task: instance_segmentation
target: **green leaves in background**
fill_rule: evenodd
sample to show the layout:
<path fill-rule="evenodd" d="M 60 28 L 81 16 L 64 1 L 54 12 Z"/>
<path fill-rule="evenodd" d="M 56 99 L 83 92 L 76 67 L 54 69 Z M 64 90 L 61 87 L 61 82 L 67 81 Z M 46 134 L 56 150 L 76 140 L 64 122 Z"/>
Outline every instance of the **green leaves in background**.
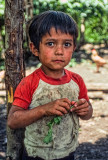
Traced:
<path fill-rule="evenodd" d="M 107 47 L 108 45 L 108 0 L 64 0 L 37 0 L 39 1 L 33 0 L 33 15 L 36 15 L 44 11 L 49 10 L 59 10 L 67 13 L 73 17 L 76 21 L 78 25 L 79 31 L 78 44 L 82 44 L 78 46 L 80 46 L 86 43 L 104 43 Z M 4 18 L 5 2 L 4 0 L 0 0 L 0 60 L 1 58 L 1 54 L 4 53 L 4 46 L 5 37 L 4 39 L 5 33 Z M 24 15 L 27 20 L 31 18 L 31 15 L 28 14 L 27 15 L 25 11 Z M 28 50 L 28 45 L 24 45 L 25 50 L 29 51 Z M 26 27 L 25 25 L 24 29 L 24 31 Z M 26 36 L 27 35 L 23 36 L 26 37 Z"/>
<path fill-rule="evenodd" d="M 4 18 L 4 13 L 5 5 L 5 1 L 4 0 L 0 0 L 0 17 L 3 16 Z"/>
<path fill-rule="evenodd" d="M 33 11 L 34 15 L 35 15 L 47 10 L 58 10 L 63 11 L 71 15 L 76 21 L 78 25 L 80 32 L 81 28 L 82 21 L 83 19 L 83 24 L 85 28 L 84 35 L 84 43 L 106 43 L 107 39 L 108 29 L 107 31 L 108 15 L 108 1 L 106 0 L 86 0 L 71 0 L 63 1 L 66 3 L 62 3 L 62 0 L 40 0 L 36 1 L 34 0 L 34 9 Z M 80 40 L 82 35 L 83 34 L 79 33 L 79 42 Z"/>

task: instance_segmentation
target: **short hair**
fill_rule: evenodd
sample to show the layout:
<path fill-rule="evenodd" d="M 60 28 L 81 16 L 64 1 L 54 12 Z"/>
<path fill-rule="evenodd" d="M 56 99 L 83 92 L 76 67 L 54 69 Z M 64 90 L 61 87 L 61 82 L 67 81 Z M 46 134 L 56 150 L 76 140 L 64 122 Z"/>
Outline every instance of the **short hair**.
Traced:
<path fill-rule="evenodd" d="M 71 17 L 67 14 L 63 12 L 59 11 L 46 11 L 34 17 L 29 27 L 29 37 L 31 41 L 39 52 L 39 45 L 41 41 L 43 36 L 47 33 L 49 33 L 50 36 L 50 30 L 53 26 L 55 29 L 57 33 L 57 30 L 59 30 L 63 33 L 69 34 L 73 36 L 74 41 L 74 45 L 76 45 L 76 40 L 78 36 L 78 30 L 77 25 L 73 18 Z"/>

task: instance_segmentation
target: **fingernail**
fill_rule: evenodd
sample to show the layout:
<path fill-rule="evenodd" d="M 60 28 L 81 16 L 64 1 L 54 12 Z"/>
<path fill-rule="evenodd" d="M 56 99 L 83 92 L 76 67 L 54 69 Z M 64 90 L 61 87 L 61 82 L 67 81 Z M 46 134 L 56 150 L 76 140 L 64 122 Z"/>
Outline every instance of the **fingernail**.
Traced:
<path fill-rule="evenodd" d="M 77 107 L 77 104 L 75 104 L 74 107 Z"/>
<path fill-rule="evenodd" d="M 70 113 L 71 112 L 74 110 L 70 109 Z"/>

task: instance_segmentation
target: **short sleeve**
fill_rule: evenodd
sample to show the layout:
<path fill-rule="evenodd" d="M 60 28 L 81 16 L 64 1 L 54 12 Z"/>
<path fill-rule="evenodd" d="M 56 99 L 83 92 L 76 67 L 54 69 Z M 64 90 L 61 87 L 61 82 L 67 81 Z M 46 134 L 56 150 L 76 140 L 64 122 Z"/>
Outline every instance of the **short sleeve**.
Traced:
<path fill-rule="evenodd" d="M 19 84 L 16 89 L 14 94 L 14 98 L 13 105 L 14 105 L 24 108 L 24 109 L 28 108 L 29 105 L 31 101 L 30 92 L 30 85 L 29 87 L 30 84 L 26 82 L 28 81 L 24 78 Z"/>
<path fill-rule="evenodd" d="M 87 92 L 88 92 L 85 84 L 83 79 L 79 74 L 71 72 L 69 72 L 71 76 L 72 79 L 76 82 L 79 87 L 79 95 L 78 99 L 82 99 L 83 98 L 87 100 L 88 102 L 89 100 L 89 96 L 88 98 Z"/>
<path fill-rule="evenodd" d="M 21 107 L 25 109 L 27 109 L 29 106 L 31 102 L 32 98 L 32 96 L 37 87 L 39 82 L 39 78 L 37 77 L 35 73 L 33 73 L 33 74 L 29 76 L 22 79 L 22 80 L 17 87 L 14 94 L 14 98 L 13 105 Z"/>
<path fill-rule="evenodd" d="M 89 100 L 89 96 L 88 98 L 87 92 L 88 92 L 85 84 L 83 79 L 82 78 L 81 76 L 79 79 L 79 89 L 80 87 L 79 96 L 78 98 L 80 99 L 83 98 L 87 100 L 88 102 Z"/>

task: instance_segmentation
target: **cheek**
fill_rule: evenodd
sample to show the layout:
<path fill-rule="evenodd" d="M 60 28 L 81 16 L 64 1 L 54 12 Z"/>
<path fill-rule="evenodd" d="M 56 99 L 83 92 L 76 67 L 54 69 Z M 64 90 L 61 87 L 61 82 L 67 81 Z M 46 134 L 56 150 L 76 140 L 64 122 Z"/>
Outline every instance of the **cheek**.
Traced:
<path fill-rule="evenodd" d="M 50 56 L 49 52 L 42 52 L 44 53 L 40 53 L 39 57 L 40 61 L 42 61 L 44 63 L 48 62 L 51 58 L 51 54 Z"/>
<path fill-rule="evenodd" d="M 72 56 L 72 52 L 70 52 L 65 55 L 65 56 L 67 60 L 71 60 Z"/>
<path fill-rule="evenodd" d="M 40 54 L 45 57 L 46 56 L 50 56 L 51 52 L 52 54 L 51 50 L 45 47 L 42 47 L 40 51 Z"/>

